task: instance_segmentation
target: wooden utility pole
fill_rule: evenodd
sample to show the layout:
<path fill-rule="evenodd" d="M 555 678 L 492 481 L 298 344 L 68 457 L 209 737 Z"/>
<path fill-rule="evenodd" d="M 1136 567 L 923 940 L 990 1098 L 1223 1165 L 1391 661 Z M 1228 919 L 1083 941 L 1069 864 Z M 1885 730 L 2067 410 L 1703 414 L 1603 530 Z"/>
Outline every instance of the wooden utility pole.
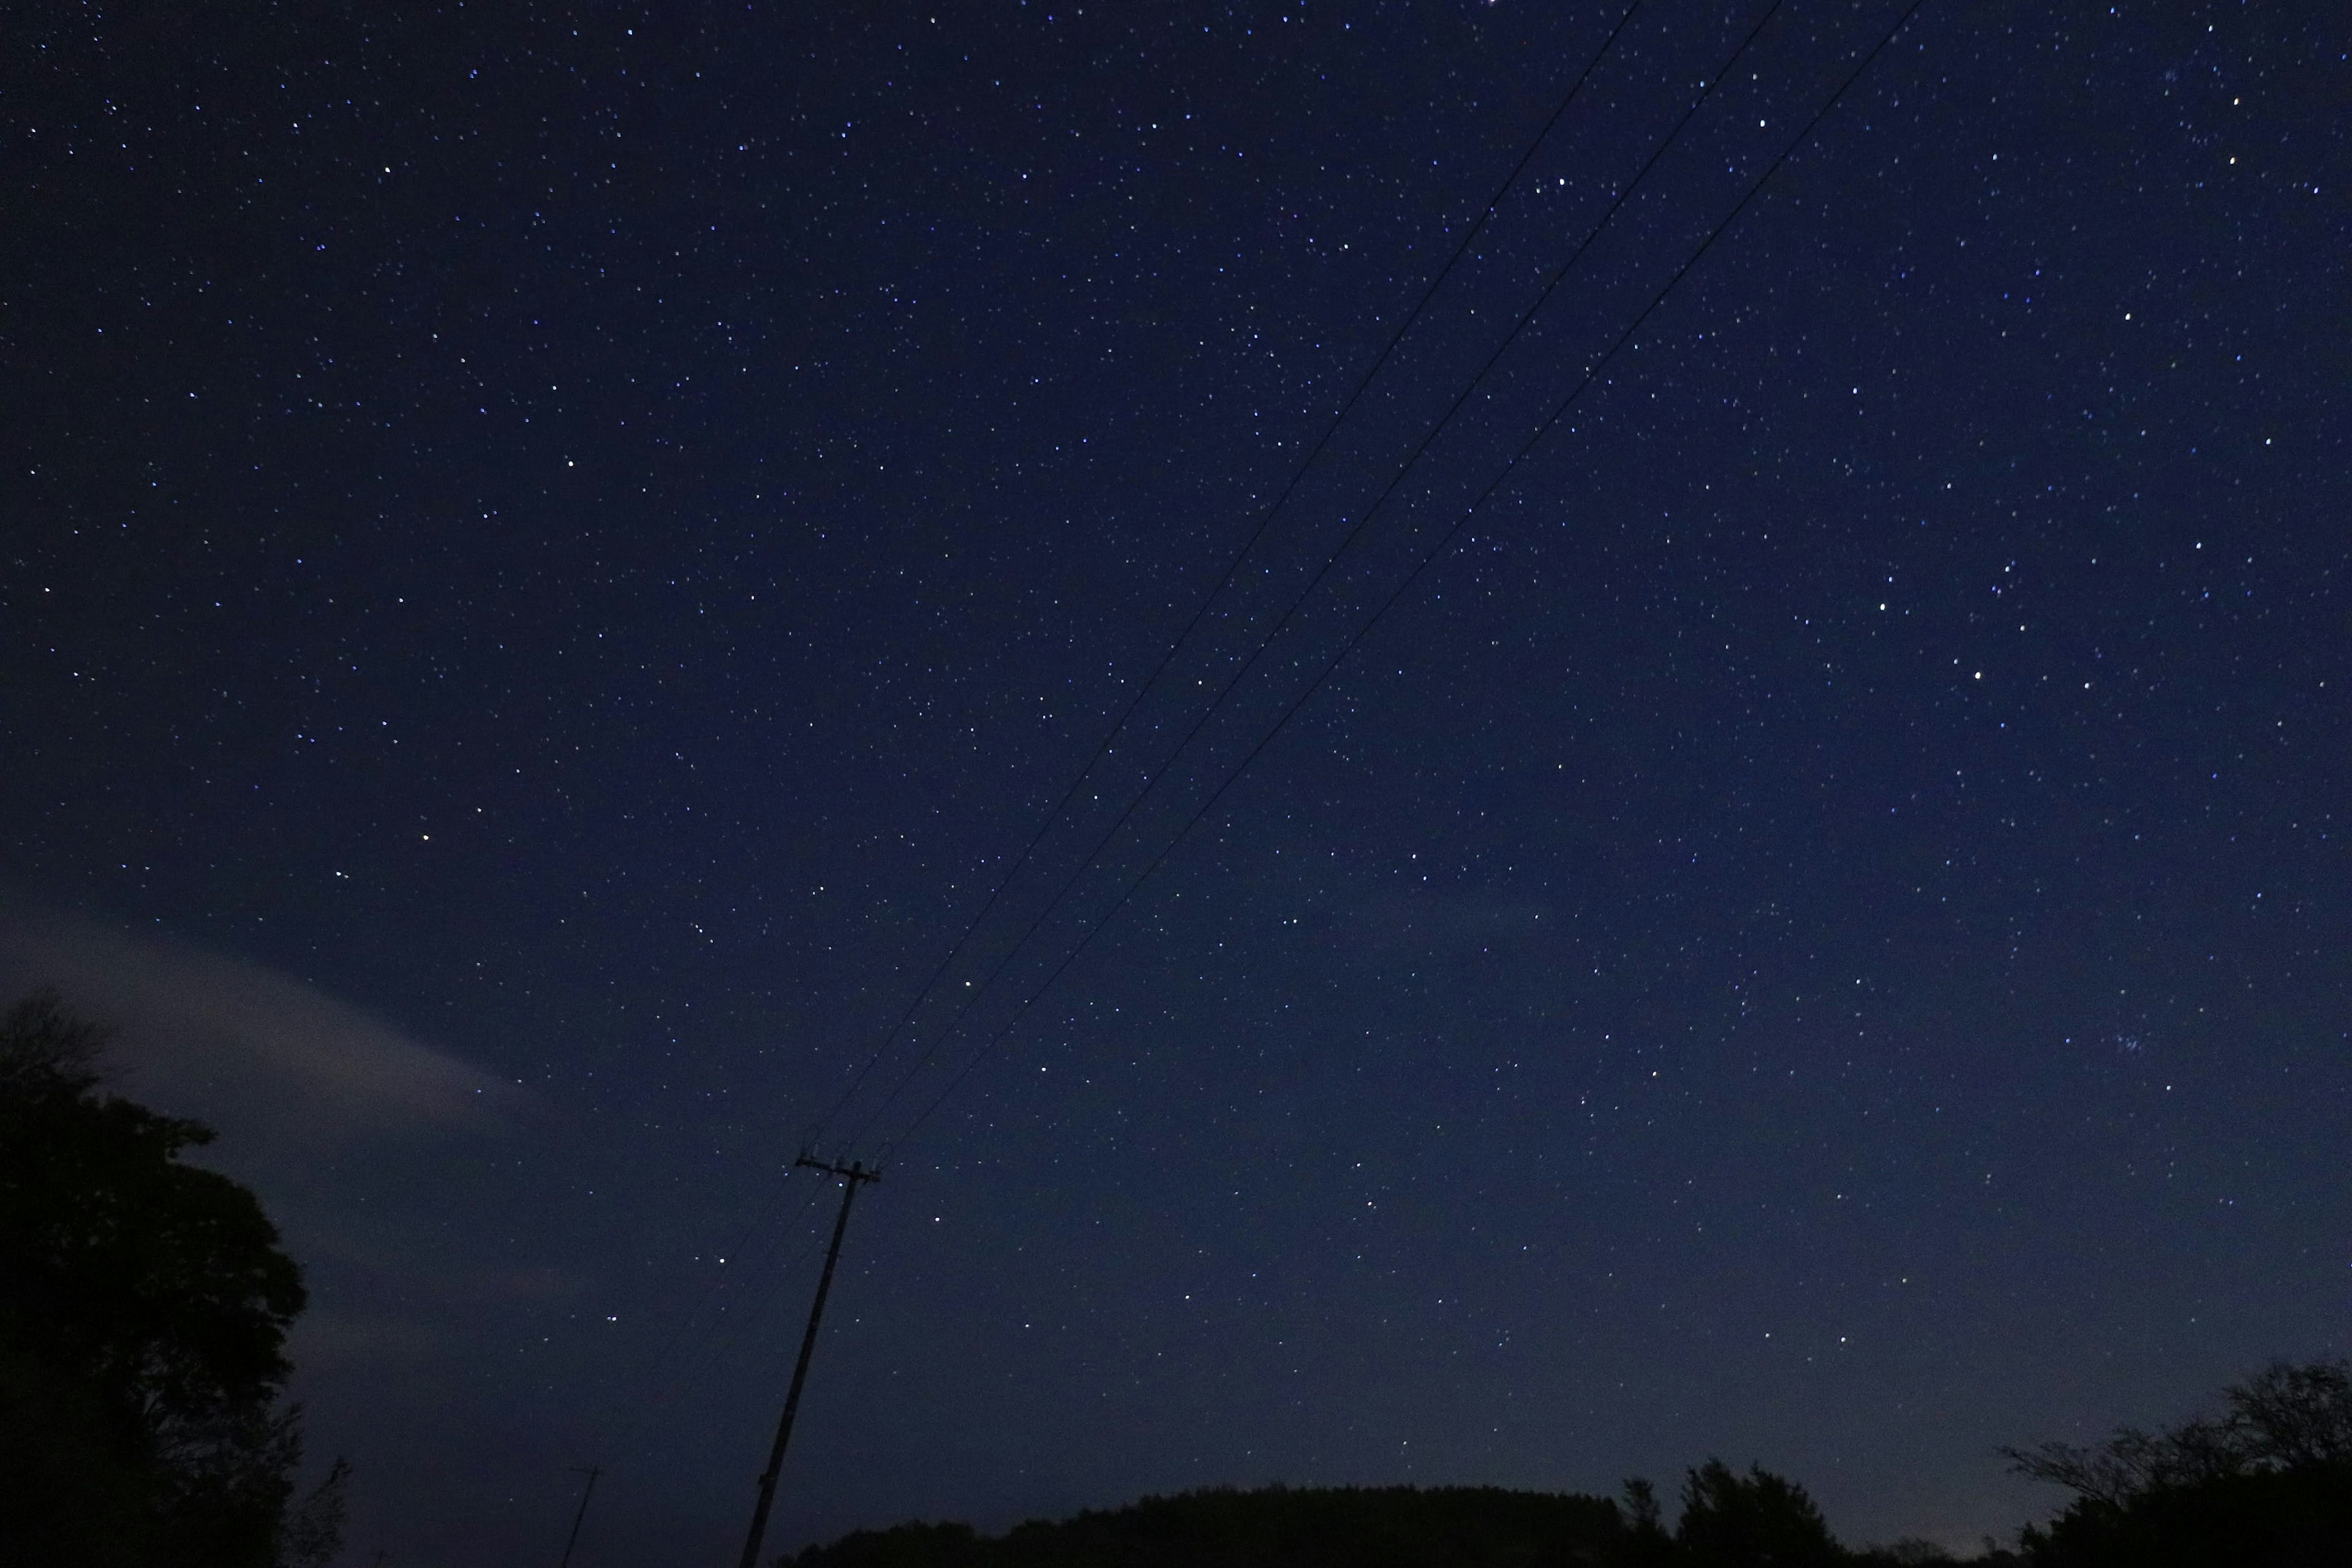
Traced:
<path fill-rule="evenodd" d="M 846 1166 L 831 1163 L 803 1153 L 795 1160 L 795 1167 L 809 1167 L 844 1180 L 843 1199 L 780 1420 L 769 1463 L 759 1481 L 759 1493 L 739 1568 L 755 1568 L 772 1504 L 774 1493 L 818 1334 L 821 1320 L 845 1237 L 852 1203 L 861 1184 L 878 1180 L 879 1170 L 869 1170 L 854 1161 Z"/>
<path fill-rule="evenodd" d="M 568 1568 L 574 1547 L 577 1542 L 595 1482 L 601 1474 L 601 1466 L 593 1466 L 583 1468 L 575 1468 L 573 1473 L 583 1473 L 586 1478 L 583 1494 L 561 1561 L 560 1568 Z"/>

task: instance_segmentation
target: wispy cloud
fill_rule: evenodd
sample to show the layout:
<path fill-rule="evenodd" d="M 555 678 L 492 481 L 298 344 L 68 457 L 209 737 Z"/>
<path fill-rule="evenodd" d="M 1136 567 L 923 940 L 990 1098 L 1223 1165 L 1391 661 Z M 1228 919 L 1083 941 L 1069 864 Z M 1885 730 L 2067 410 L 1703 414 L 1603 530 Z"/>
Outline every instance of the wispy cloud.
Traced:
<path fill-rule="evenodd" d="M 388 1133 L 491 1129 L 521 1091 L 445 1051 L 419 1042 L 388 1021 L 266 964 L 174 940 L 130 932 L 69 915 L 0 912 L 0 995 L 14 997 L 41 985 L 57 988 L 76 1010 L 115 1029 L 107 1064 L 123 1091 L 173 1111 L 191 1113 L 278 1142 L 331 1143 Z"/>

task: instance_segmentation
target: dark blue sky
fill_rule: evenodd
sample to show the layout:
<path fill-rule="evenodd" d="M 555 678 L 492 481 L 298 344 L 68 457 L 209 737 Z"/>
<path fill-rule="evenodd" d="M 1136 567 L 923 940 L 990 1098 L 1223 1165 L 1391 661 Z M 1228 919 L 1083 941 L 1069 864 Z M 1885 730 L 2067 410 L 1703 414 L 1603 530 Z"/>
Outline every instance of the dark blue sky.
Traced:
<path fill-rule="evenodd" d="M 54 8 L 15 40 L 2 112 L 12 240 L 0 262 L 0 980 L 54 983 L 121 1028 L 131 1092 L 214 1118 L 215 1155 L 262 1189 L 315 1288 L 297 1349 L 314 1452 L 359 1466 L 353 1547 L 462 1568 L 561 1547 L 568 1466 L 609 1466 L 578 1562 L 717 1559 L 739 1538 L 811 1284 L 827 1194 L 776 1174 L 812 1130 L 845 1153 L 895 1158 L 861 1205 L 772 1541 L 917 1515 L 987 1524 L 1155 1490 L 1279 1480 L 1486 1482 L 1608 1491 L 1710 1456 L 1761 1461 L 1811 1488 L 1846 1538 L 1972 1542 L 2056 1500 L 2005 1476 L 1993 1448 L 2166 1418 L 2273 1355 L 2343 1353 L 2352 1256 L 2346 695 L 2350 633 L 2342 18 L 2324 5 L 1970 6 L 1935 0 L 1897 37 L 1381 624 L 970 1076 L 949 1085 L 1885 34 L 1901 6 L 1787 0 L 1359 541 L 1062 905 L 1055 892 L 1766 10 L 1647 0 L 1079 797 L 842 1113 L 827 1120 L 1622 14 L 1622 5 Z M 913 1070 L 969 991 L 967 1026 Z"/>

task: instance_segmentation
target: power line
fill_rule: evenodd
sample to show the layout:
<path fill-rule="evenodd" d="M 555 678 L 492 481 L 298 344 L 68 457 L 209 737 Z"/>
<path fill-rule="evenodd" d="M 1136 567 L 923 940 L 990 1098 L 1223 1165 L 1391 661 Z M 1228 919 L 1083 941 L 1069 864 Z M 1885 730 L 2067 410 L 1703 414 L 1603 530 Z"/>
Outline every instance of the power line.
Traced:
<path fill-rule="evenodd" d="M 1272 501 L 1217 582 L 1088 758 L 1075 779 L 875 1050 L 812 1131 L 813 1142 L 835 1121 L 942 981 L 1013 881 L 1031 859 L 1151 691 L 1238 575 L 1241 568 L 1364 395 L 1497 210 L 1499 204 L 1557 127 L 1644 0 L 1632 0 L 1543 126 L 1485 205 L 1460 241 L 1332 417 L 1317 442 Z M 947 1027 L 951 1031 L 964 1014 L 961 1008 Z"/>
<path fill-rule="evenodd" d="M 1033 836 L 847 1086 L 810 1131 L 809 1143 L 818 1143 L 939 986 L 1013 881 L 1024 868 L 1148 697 L 1232 584 L 1275 520 L 1497 211 L 1501 202 L 1550 136 L 1645 0 L 1631 0 L 1538 133 L 1537 132 L 1328 423 L 1318 439 L 1269 505 L 1223 574 Z M 919 1072 L 976 1001 L 992 986 L 1005 962 L 1019 952 L 1037 927 L 1033 923 L 961 1005 L 913 1069 Z M 729 1249 L 739 1253 L 751 1234 L 762 1227 L 791 1171 L 788 1166 Z M 689 1306 L 653 1359 L 656 1369 L 670 1358 L 710 1298 Z M 849 1142 L 855 1146 L 903 1089 L 901 1082 Z M 1128 818 L 1124 812 L 1080 868 L 1081 876 Z M 1066 882 L 1044 907 L 1050 914 L 1069 889 Z M 1169 758 L 1171 763 L 1198 731 L 1197 725 Z M 1167 764 L 1143 786 L 1147 795 Z M 1207 710 L 1213 714 L 1222 699 L 1223 690 Z"/>
<path fill-rule="evenodd" d="M 1890 27 L 1653 298 L 1601 354 L 1496 475 L 1289 705 L 1273 725 L 1081 939 L 903 1131 L 885 1148 L 887 1154 L 910 1139 L 981 1062 L 994 1050 L 1108 924 L 1128 903 L 1279 733 L 1430 566 L 1444 554 L 1478 510 L 1543 440 L 1691 270 L 1927 2 L 1913 0 Z"/>
<path fill-rule="evenodd" d="M 1129 903 L 1201 821 L 1213 809 L 1293 718 L 1328 682 L 1329 678 L 1435 561 L 1442 557 L 1481 507 L 1501 488 L 1510 476 L 1567 413 L 1664 300 L 1924 5 L 1925 0 L 1915 0 L 1690 256 L 1674 271 L 1664 285 L 1633 321 L 1589 367 L 1578 383 L 1486 489 L 1467 506 L 1459 519 L 1432 545 L 1387 598 L 1328 661 L 1305 689 L 1286 706 L 1271 728 L 1181 826 L 1175 834 L 1118 897 L 1118 900 L 1087 929 L 1080 940 L 898 1135 L 884 1146 L 886 1158 L 920 1130 L 945 1101 L 1016 1026 L 1115 916 Z M 896 1026 L 881 1049 L 862 1068 L 847 1094 L 827 1113 L 827 1121 L 837 1118 L 848 1098 L 866 1080 L 889 1045 L 970 941 L 976 929 L 1018 872 L 1026 863 L 1093 769 L 1106 754 L 1156 680 L 1161 677 L 1264 534 L 1302 476 L 1316 461 L 1340 424 L 1420 316 L 1437 289 L 1481 231 L 1532 154 L 1538 149 L 1638 7 L 1638 0 L 1619 19 L 1611 35 L 1580 74 L 1575 86 L 1502 185 L 1345 404 L 1303 466 L 1267 510 L 1224 574 L 1136 697 L 1107 735 L 1045 824 L 994 890 L 956 945 Z M 1613 203 L 1443 419 L 1423 440 L 1281 620 L 1249 658 L 1253 665 L 1287 624 L 1293 614 L 1328 574 L 1331 566 L 1360 533 L 1377 510 L 1592 242 L 1599 230 L 1612 216 L 1678 136 L 1717 82 L 1728 72 L 1780 5 L 1781 0 L 1776 1 Z M 1229 681 L 1166 763 L 1147 782 L 1143 789 L 1081 868 L 1081 873 L 1091 865 L 1172 763 L 1184 750 L 1242 676 Z M 950 1036 L 983 986 L 975 988 L 975 998 L 968 998 L 915 1068 L 895 1087 L 884 1102 L 886 1109 Z M 1059 904 L 1071 884 L 1067 882 L 990 974 L 990 984 Z M 761 1305 L 814 1246 L 814 1237 L 787 1265 L 770 1290 L 762 1294 Z M 665 1359 L 683 1333 L 686 1323 L 680 1325 L 680 1336 L 675 1336 L 659 1359 Z M 858 1134 L 860 1141 L 871 1130 L 876 1118 L 869 1118 Z M 1241 674 L 1245 675 L 1250 665 L 1244 665 Z"/>
<path fill-rule="evenodd" d="M 1422 437 L 1391 479 L 1337 544 L 1271 628 L 1219 689 L 1193 724 L 1131 799 L 1084 861 L 1065 880 L 979 985 L 966 996 L 932 1041 L 853 1136 L 852 1144 L 859 1143 L 892 1104 L 932 1062 L 969 1013 L 1097 861 L 1162 779 L 1268 651 L 1372 521 L 1589 250 L 1596 239 L 1680 137 L 1694 118 L 1786 3 L 1773 0 L 1632 178 L 1622 187 L 1431 429 Z"/>

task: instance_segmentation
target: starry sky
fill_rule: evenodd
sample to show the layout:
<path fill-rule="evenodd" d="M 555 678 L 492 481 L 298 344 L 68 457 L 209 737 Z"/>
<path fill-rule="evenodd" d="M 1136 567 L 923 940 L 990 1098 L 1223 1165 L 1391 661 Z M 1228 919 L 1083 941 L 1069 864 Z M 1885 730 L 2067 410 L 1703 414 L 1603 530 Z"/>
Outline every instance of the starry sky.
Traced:
<path fill-rule="evenodd" d="M 354 1551 L 457 1568 L 557 1552 L 587 1464 L 605 1467 L 576 1563 L 732 1560 L 797 1341 L 835 1190 L 788 1164 L 803 1144 L 888 1164 L 859 1204 L 770 1542 L 926 1516 L 1003 1523 L 1203 1483 L 1477 1482 L 1603 1491 L 1717 1454 L 1801 1479 L 1847 1541 L 2002 1535 L 2059 1500 L 2005 1475 L 1994 1447 L 2173 1418 L 2267 1359 L 2352 1349 L 2347 696 L 2352 633 L 2344 18 L 2326 5 L 1959 5 L 1841 1 L 1164 5 L 958 0 L 931 5 L 45 6 L 13 26 L 1 104 L 10 237 L 0 262 L 0 982 L 52 984 L 115 1026 L 124 1090 L 222 1127 L 210 1158 L 263 1192 L 314 1288 L 294 1344 L 313 1458 L 355 1461 Z"/>

